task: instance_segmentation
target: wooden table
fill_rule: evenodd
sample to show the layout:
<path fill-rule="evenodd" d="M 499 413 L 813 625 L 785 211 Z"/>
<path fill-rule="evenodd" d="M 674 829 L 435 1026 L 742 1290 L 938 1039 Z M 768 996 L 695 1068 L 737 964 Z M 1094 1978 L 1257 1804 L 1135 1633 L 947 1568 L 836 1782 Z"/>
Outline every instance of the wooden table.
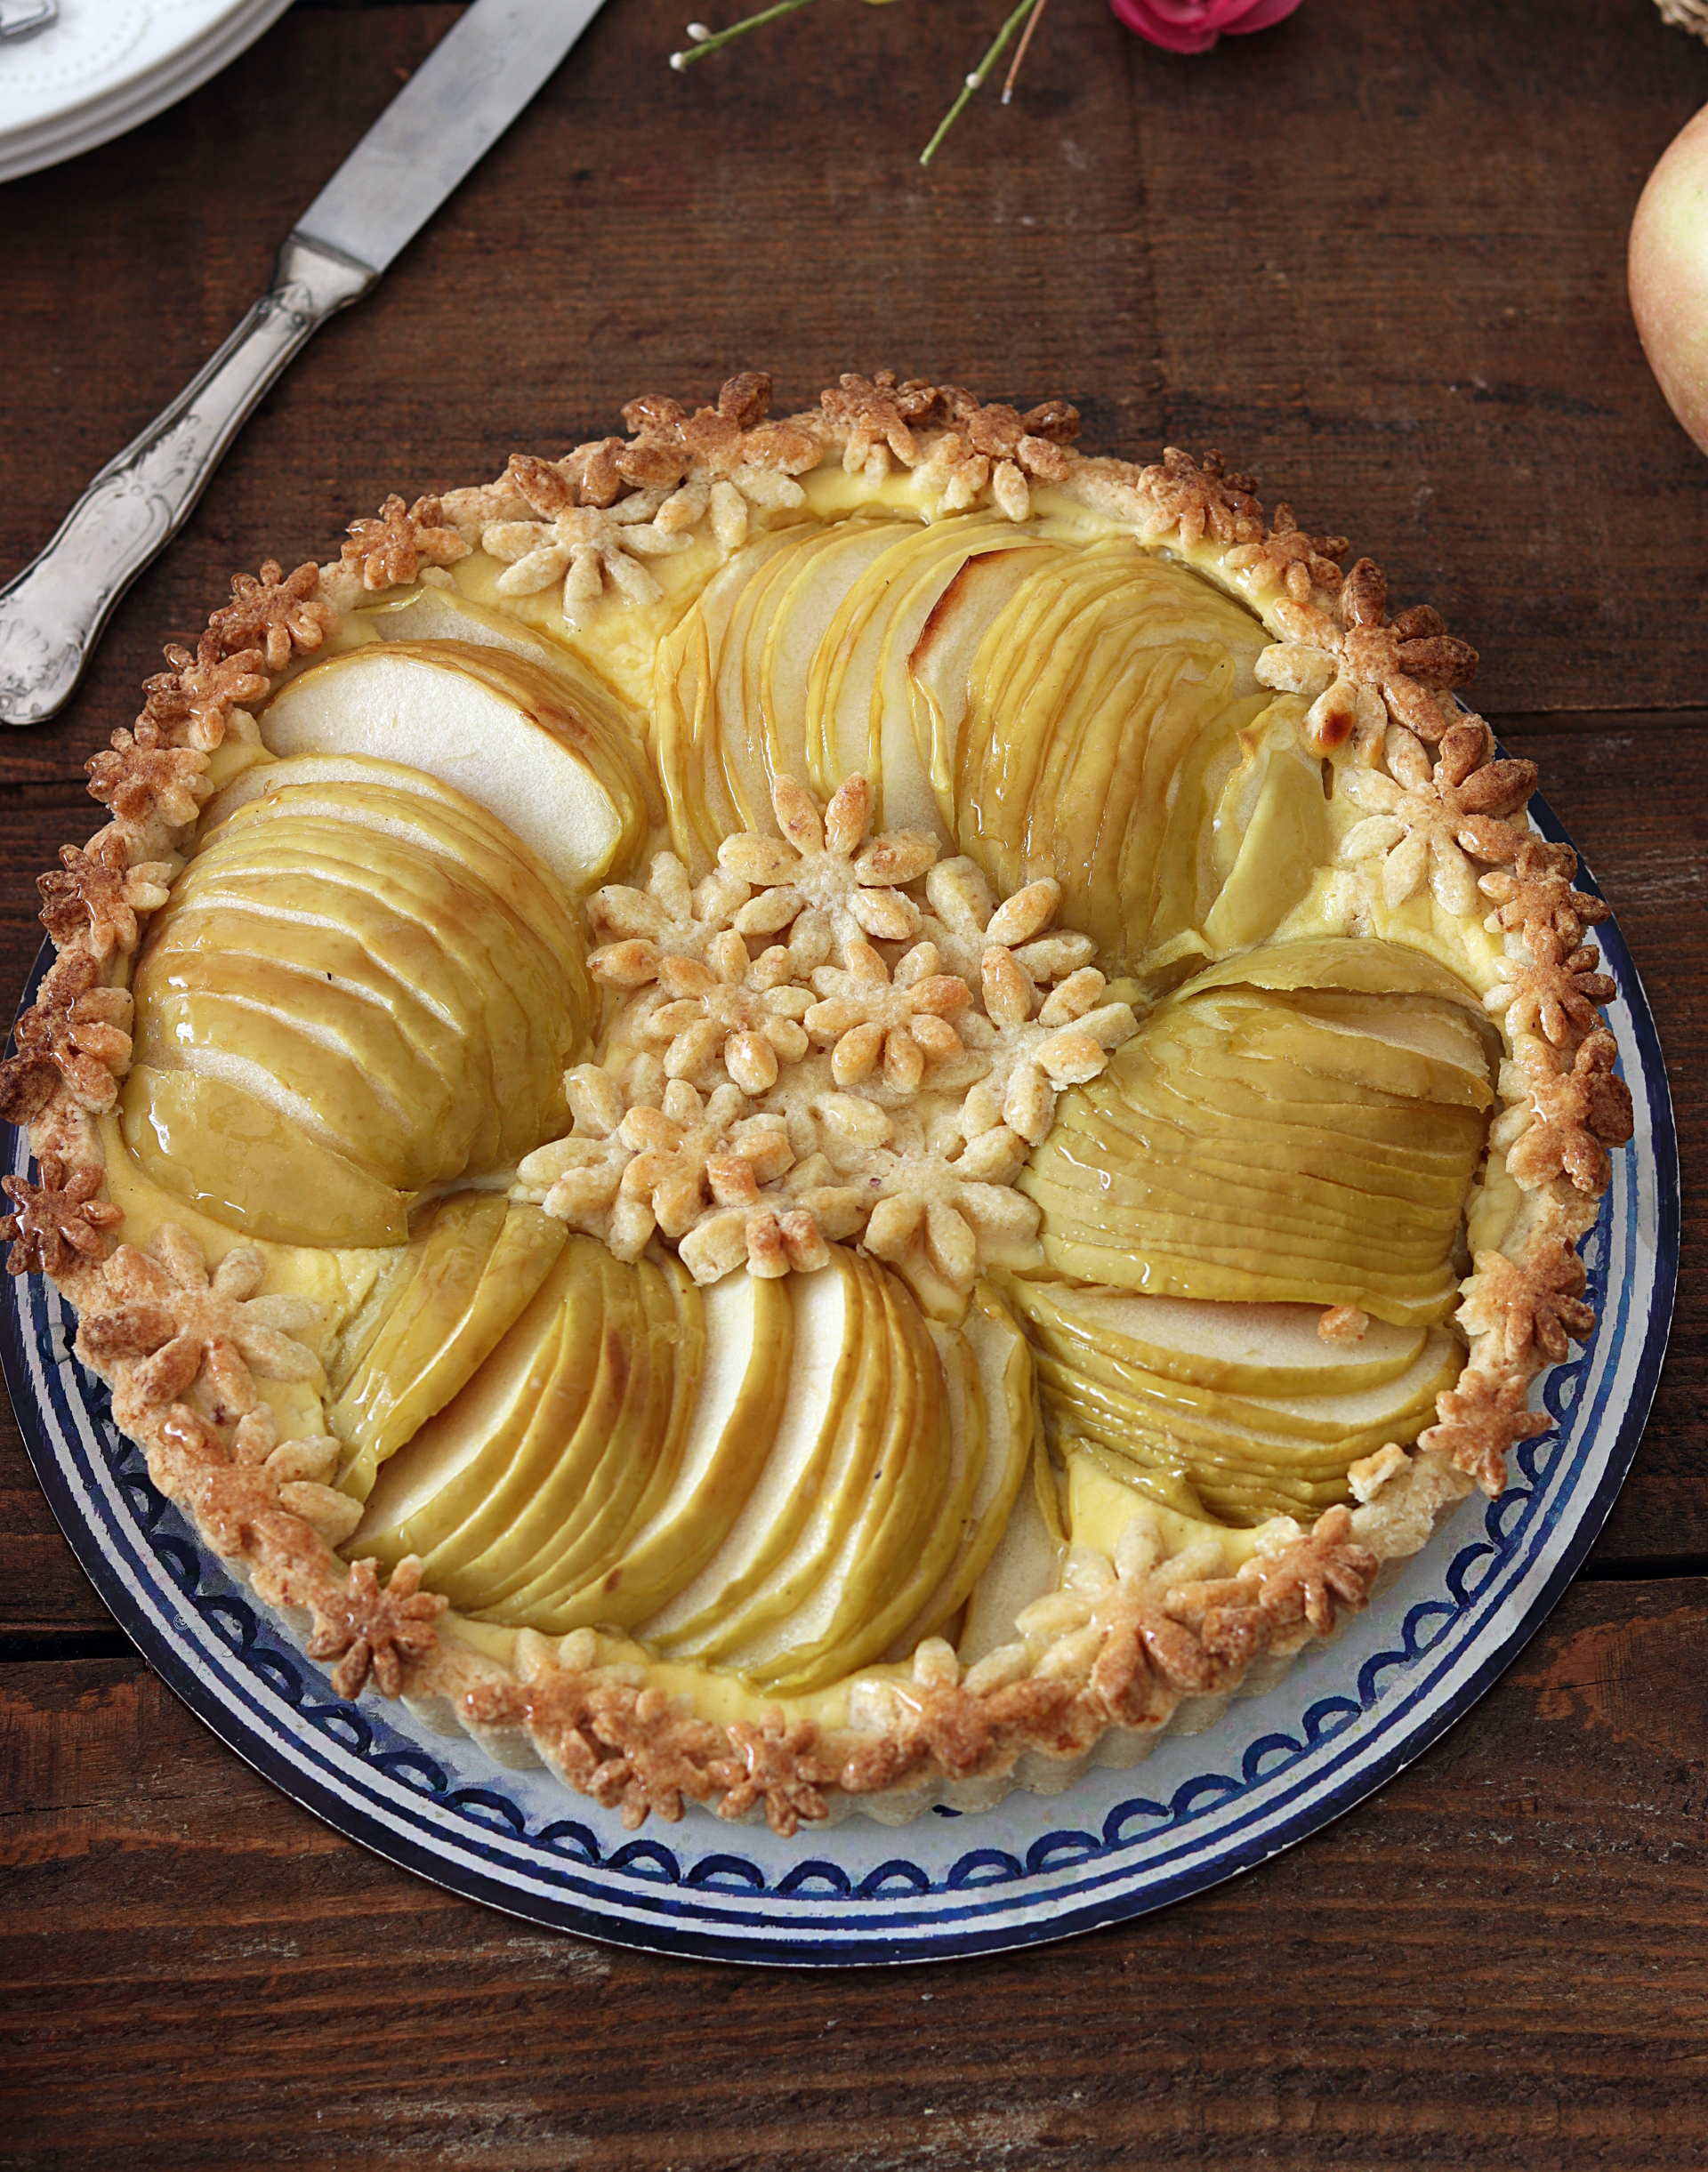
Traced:
<path fill-rule="evenodd" d="M 1221 445 L 1313 527 L 1343 528 L 1484 652 L 1478 698 L 1583 846 L 1621 916 L 1671 1057 L 1688 1192 L 1708 1170 L 1694 1060 L 1707 1034 L 1708 466 L 1672 423 L 1645 368 L 1624 306 L 1624 234 L 1643 175 L 1708 91 L 1708 52 L 1634 0 L 1309 0 L 1282 27 L 1186 61 L 1140 46 L 1095 0 L 1053 0 L 1012 108 L 979 99 L 928 173 L 914 157 L 999 11 L 992 1 L 816 8 L 680 79 L 665 68 L 688 0 L 612 0 L 570 63 L 366 302 L 319 336 L 244 432 L 183 535 L 126 599 L 68 713 L 0 747 L 0 995 L 11 1002 L 38 942 L 34 873 L 94 825 L 81 764 L 132 710 L 163 638 L 194 632 L 231 568 L 326 553 L 352 512 L 606 429 L 634 390 L 707 395 L 734 366 L 768 366 L 794 404 L 844 369 L 896 364 L 1010 397 L 1074 396 L 1091 446 L 1148 457 L 1164 442 Z M 112 1626 L 53 1526 L 7 1420 L 0 1432 L 1 2165 L 718 2168 L 1695 2166 L 1708 2161 L 1708 1479 L 1702 1459 L 1705 1243 L 1689 1219 L 1673 1349 L 1636 1470 L 1582 1578 L 1503 1683 L 1401 1780 L 1300 1849 L 1185 1906 L 1066 1945 L 974 1965 L 807 1977 L 665 1962 L 533 1931 L 377 1862 L 275 1794 L 180 1709 Z M 301 5 L 215 84 L 123 141 L 0 190 L 0 576 L 36 551 L 84 479 L 187 379 L 262 284 L 277 239 L 457 12 L 441 4 Z"/>

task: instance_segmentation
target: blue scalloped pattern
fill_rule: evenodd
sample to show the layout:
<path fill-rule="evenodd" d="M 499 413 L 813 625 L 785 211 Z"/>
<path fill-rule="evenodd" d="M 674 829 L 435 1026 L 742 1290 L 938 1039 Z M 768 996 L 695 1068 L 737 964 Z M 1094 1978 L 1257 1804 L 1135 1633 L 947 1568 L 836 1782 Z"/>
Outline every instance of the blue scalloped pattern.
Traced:
<path fill-rule="evenodd" d="M 497 1786 L 458 1786 L 433 1756 L 378 1717 L 335 1696 L 323 1677 L 230 1587 L 200 1548 L 181 1516 L 151 1484 L 141 1451 L 113 1426 L 108 1391 L 93 1375 L 77 1374 L 110 1470 L 161 1568 L 183 1603 L 262 1686 L 347 1753 L 478 1830 L 604 1872 L 616 1872 L 651 1886 L 831 1903 L 978 1890 L 1091 1862 L 1184 1825 L 1273 1779 L 1358 1719 L 1443 1638 L 1519 1545 L 1582 1394 L 1594 1342 L 1545 1377 L 1543 1400 L 1554 1426 L 1517 1449 L 1507 1490 L 1484 1512 L 1483 1537 L 1458 1551 L 1446 1573 L 1452 1604 L 1435 1597 L 1411 1606 L 1398 1627 L 1398 1645 L 1368 1658 L 1358 1673 L 1357 1700 L 1339 1693 L 1308 1706 L 1298 1734 L 1268 1734 L 1246 1748 L 1239 1774 L 1206 1773 L 1184 1782 L 1164 1802 L 1138 1796 L 1110 1809 L 1099 1831 L 1054 1830 L 1035 1842 L 1024 1856 L 981 1846 L 959 1856 L 939 1880 L 902 1856 L 884 1861 L 856 1882 L 837 1863 L 816 1858 L 800 1862 L 773 1883 L 752 1860 L 733 1852 L 700 1856 L 686 1868 L 673 1850 L 649 1837 L 629 1840 L 608 1852 L 586 1823 L 557 1818 L 531 1830 L 524 1811 Z M 1604 1196 L 1599 1224 L 1583 1245 L 1591 1299 L 1599 1321 L 1606 1310 L 1612 1200 Z M 36 1317 L 49 1362 L 56 1365 L 65 1354 L 63 1336 L 38 1309 Z"/>

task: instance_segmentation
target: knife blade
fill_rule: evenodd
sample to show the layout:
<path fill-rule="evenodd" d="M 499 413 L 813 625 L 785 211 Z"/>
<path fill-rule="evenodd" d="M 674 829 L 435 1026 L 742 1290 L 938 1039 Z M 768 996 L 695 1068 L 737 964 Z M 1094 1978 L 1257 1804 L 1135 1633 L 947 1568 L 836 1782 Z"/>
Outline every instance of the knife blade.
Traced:
<path fill-rule="evenodd" d="M 601 4 L 601 0 L 479 0 L 436 47 L 299 220 L 295 232 L 377 272 L 382 271 L 544 84 Z"/>
<path fill-rule="evenodd" d="M 44 551 L 0 591 L 0 723 L 22 727 L 48 720 L 68 702 L 100 632 L 125 589 L 181 527 L 219 461 L 261 398 L 320 325 L 360 298 L 545 83 L 597 12 L 603 0 L 476 0 L 414 75 L 305 212 L 279 250 L 270 286 L 191 383 L 94 478 Z"/>

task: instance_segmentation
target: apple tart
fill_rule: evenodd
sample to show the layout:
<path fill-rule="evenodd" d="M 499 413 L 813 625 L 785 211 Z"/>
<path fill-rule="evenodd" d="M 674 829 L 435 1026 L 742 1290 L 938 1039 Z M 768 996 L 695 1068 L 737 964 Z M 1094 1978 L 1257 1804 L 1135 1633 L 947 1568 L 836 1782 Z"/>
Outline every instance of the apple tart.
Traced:
<path fill-rule="evenodd" d="M 12 1270 L 52 1275 L 153 1478 L 355 1698 L 370 1686 L 640 1821 L 698 1804 L 790 1830 L 857 1806 L 890 1820 L 1059 1785 L 1271 1685 L 1475 1487 L 1498 1493 L 1511 1446 L 1544 1428 L 1528 1388 L 1592 1324 L 1578 1251 L 1632 1118 L 1599 1009 L 1614 990 L 1584 933 L 1605 912 L 1524 816 L 1535 777 L 1456 697 L 1477 660 L 1426 605 L 1390 612 L 1383 575 L 1209 456 L 1138 466 L 1079 453 L 1072 406 L 1015 409 L 888 374 L 843 377 L 812 412 L 772 419 L 766 378 L 737 376 L 708 408 L 637 399 L 616 435 L 354 524 L 335 561 L 243 577 L 89 769 L 109 825 L 40 881 L 56 959 L 0 1073 L 0 1111 L 30 1129 L 35 1180 L 8 1179 Z"/>

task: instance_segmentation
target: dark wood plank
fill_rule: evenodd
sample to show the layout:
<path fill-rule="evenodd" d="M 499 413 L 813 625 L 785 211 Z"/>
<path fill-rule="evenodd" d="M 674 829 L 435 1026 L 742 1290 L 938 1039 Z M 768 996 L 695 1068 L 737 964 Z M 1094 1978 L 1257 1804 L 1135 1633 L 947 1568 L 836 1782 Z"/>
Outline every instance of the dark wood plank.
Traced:
<path fill-rule="evenodd" d="M 0 1675 L 0 1736 L 12 1812 L 0 1829 L 9 1903 L 0 1921 L 0 2152 L 12 2167 L 383 2164 L 813 2172 L 949 2163 L 966 2168 L 1328 2167 L 1700 2166 L 1708 1968 L 1708 1805 L 1701 1756 L 1708 1710 L 1700 1663 L 1708 1586 L 1580 1587 L 1512 1674 L 1453 1733 L 1370 1804 L 1251 1875 L 1169 1911 L 1066 1945 L 966 1966 L 795 1977 L 663 1961 L 534 1931 L 382 1865 L 280 1798 L 203 1733 L 143 1669 L 116 1661 Z"/>
<path fill-rule="evenodd" d="M 1430 591 L 1487 653 L 1484 696 L 1496 708 L 1664 709 L 1697 701 L 1708 639 L 1694 583 L 1708 536 L 1700 459 L 1672 422 L 1648 375 L 1623 302 L 1623 233 L 1644 173 L 1708 89 L 1708 52 L 1664 27 L 1645 0 L 1312 4 L 1262 37 L 1227 39 L 1207 65 L 1145 49 L 1097 5 L 1053 12 L 1011 109 L 979 100 L 928 173 L 913 157 L 970 59 L 970 24 L 954 9 L 812 9 L 678 79 L 664 65 L 681 31 L 680 0 L 630 0 L 604 12 L 546 92 L 356 312 L 322 334 L 246 430 L 181 541 L 125 603 L 75 713 L 7 755 L 61 772 L 123 716 L 164 635 L 192 627 L 234 565 L 326 547 L 343 519 L 383 492 L 466 479 L 520 445 L 555 447 L 646 384 L 707 391 L 737 362 L 771 366 L 786 400 L 809 399 L 836 368 L 892 360 L 1011 393 L 1074 392 L 1097 444 L 1146 454 L 1165 437 L 1221 441 L 1317 524 L 1353 528 L 1408 593 Z M 0 569 L 45 540 L 77 484 L 185 379 L 257 290 L 278 237 L 455 11 L 414 6 L 294 11 L 218 83 L 125 140 L 0 190 L 9 238 Z"/>

